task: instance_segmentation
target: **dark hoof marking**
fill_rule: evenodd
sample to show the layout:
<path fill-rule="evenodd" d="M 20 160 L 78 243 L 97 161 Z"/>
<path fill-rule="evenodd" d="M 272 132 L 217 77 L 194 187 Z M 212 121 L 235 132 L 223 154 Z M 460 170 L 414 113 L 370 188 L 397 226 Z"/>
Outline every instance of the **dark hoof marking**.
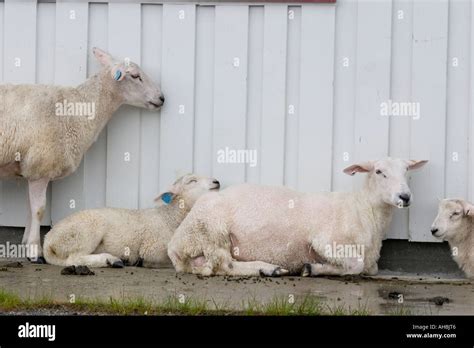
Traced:
<path fill-rule="evenodd" d="M 116 261 L 112 264 L 111 265 L 112 268 L 122 268 L 124 267 L 124 263 L 120 260 L 119 260 L 117 261 Z M 109 265 L 111 264 L 108 261 Z"/>
<path fill-rule="evenodd" d="M 301 275 L 301 277 L 306 277 L 311 276 L 311 264 L 307 263 L 305 263 L 302 268 Z"/>
<path fill-rule="evenodd" d="M 269 275 L 269 273 L 261 269 L 259 271 L 260 276 L 263 277 L 278 277 L 289 274 L 289 271 L 285 270 L 287 269 L 283 269 L 280 267 L 276 267 Z"/>
<path fill-rule="evenodd" d="M 138 267 L 143 267 L 143 265 L 144 259 L 140 257 L 139 257 L 133 266 Z"/>
<path fill-rule="evenodd" d="M 35 259 L 27 258 L 28 260 L 29 261 L 34 264 L 47 264 L 47 263 L 43 256 L 40 256 Z"/>
<path fill-rule="evenodd" d="M 277 267 L 272 273 L 271 276 L 274 277 L 278 277 L 286 275 L 289 273 L 286 269 L 282 269 L 281 267 Z"/>

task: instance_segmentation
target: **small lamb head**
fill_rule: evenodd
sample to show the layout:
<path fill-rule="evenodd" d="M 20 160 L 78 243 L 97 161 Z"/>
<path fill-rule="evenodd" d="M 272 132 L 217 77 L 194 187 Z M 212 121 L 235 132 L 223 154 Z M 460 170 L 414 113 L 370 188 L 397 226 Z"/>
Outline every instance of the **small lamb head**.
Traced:
<path fill-rule="evenodd" d="M 474 205 L 462 199 L 444 199 L 439 202 L 438 213 L 431 227 L 431 232 L 434 237 L 445 240 L 450 240 L 456 237 L 456 234 L 461 233 L 466 230 L 463 227 L 464 224 L 471 224 L 472 219 L 474 216 Z"/>
<path fill-rule="evenodd" d="M 166 204 L 170 204 L 178 199 L 177 197 L 185 203 L 187 207 L 191 208 L 198 199 L 203 195 L 211 191 L 219 191 L 220 187 L 220 183 L 217 179 L 209 177 L 194 175 L 196 174 L 186 174 L 175 181 L 168 191 L 163 193 L 154 201 Z"/>

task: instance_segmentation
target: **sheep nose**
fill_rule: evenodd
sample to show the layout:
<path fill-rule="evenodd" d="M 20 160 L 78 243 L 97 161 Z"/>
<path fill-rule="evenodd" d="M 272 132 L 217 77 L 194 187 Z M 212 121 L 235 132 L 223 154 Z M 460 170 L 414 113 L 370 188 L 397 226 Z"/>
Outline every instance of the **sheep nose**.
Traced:
<path fill-rule="evenodd" d="M 431 232 L 433 235 L 437 233 L 439 229 L 437 228 L 433 228 L 435 227 L 431 228 Z"/>
<path fill-rule="evenodd" d="M 162 95 L 158 98 L 160 99 L 163 104 L 165 100 L 165 99 L 164 95 Z"/>
<path fill-rule="evenodd" d="M 404 203 L 408 203 L 409 202 L 411 198 L 411 194 L 405 193 L 403 193 L 399 195 L 399 197 Z"/>
<path fill-rule="evenodd" d="M 215 179 L 211 182 L 214 184 L 219 188 L 220 186 L 220 182 L 217 180 Z"/>

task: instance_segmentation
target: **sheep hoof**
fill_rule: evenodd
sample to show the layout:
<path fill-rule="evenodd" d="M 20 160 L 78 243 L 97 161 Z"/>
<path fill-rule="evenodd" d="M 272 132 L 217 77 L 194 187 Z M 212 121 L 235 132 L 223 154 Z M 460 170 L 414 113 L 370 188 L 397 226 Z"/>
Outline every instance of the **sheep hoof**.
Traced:
<path fill-rule="evenodd" d="M 269 272 L 265 270 L 261 269 L 259 271 L 260 276 L 265 277 L 269 277 L 267 276 L 274 277 L 279 277 L 285 275 L 286 275 L 290 272 L 289 271 L 280 267 L 276 267 L 273 271 Z"/>
<path fill-rule="evenodd" d="M 275 277 L 283 276 L 289 274 L 289 271 L 280 267 L 278 267 L 273 271 L 272 276 Z"/>
<path fill-rule="evenodd" d="M 29 261 L 34 264 L 47 264 L 47 263 L 44 257 L 42 256 L 40 256 L 35 259 L 27 258 L 28 260 Z"/>
<path fill-rule="evenodd" d="M 301 273 L 301 277 L 306 277 L 311 276 L 311 265 L 309 263 L 305 263 L 303 266 Z"/>
<path fill-rule="evenodd" d="M 122 268 L 124 267 L 124 263 L 120 260 L 117 261 L 116 261 L 112 264 L 112 268 Z"/>
<path fill-rule="evenodd" d="M 138 267 L 143 267 L 144 259 L 140 257 L 139 257 L 135 263 L 134 262 L 133 266 Z"/>
<path fill-rule="evenodd" d="M 115 262 L 111 263 L 107 258 L 107 265 L 113 268 L 123 268 L 124 266 L 124 264 L 122 260 L 113 261 Z"/>

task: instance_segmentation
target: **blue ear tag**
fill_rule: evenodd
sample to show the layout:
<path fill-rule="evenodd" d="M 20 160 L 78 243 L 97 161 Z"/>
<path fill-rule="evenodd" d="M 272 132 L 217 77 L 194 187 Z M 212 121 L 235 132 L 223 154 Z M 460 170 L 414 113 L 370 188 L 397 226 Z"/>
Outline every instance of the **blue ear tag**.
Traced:
<path fill-rule="evenodd" d="M 170 204 L 172 200 L 174 195 L 172 193 L 168 192 L 164 193 L 163 193 L 161 197 L 162 201 L 166 204 Z"/>
<path fill-rule="evenodd" d="M 122 74 L 120 70 L 117 70 L 115 74 L 114 79 L 117 81 L 121 78 Z"/>

